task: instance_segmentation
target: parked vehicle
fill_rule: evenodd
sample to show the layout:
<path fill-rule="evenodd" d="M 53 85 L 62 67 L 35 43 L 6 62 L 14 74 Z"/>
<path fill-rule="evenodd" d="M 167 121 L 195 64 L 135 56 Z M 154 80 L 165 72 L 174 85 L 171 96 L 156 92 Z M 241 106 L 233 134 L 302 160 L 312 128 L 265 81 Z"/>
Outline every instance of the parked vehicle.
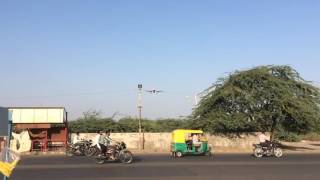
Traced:
<path fill-rule="evenodd" d="M 88 151 L 86 151 L 90 146 L 92 143 L 92 142 L 87 140 L 83 140 L 83 141 L 76 143 L 77 144 L 68 143 L 66 150 L 66 155 L 70 157 L 70 156 L 74 156 L 75 155 L 80 156 L 87 155 Z"/>
<path fill-rule="evenodd" d="M 171 152 L 173 157 L 181 157 L 188 154 L 191 155 L 211 155 L 211 147 L 209 147 L 207 139 L 205 136 L 203 131 L 199 130 L 195 130 L 177 129 L 172 132 Z"/>
<path fill-rule="evenodd" d="M 279 142 L 275 141 L 271 141 L 271 142 L 264 144 L 266 145 L 257 144 L 253 144 L 253 154 L 256 158 L 260 158 L 264 156 L 274 156 L 278 158 L 282 157 L 283 156 L 283 152 L 281 148 L 281 144 Z"/>
<path fill-rule="evenodd" d="M 86 147 L 84 152 L 85 156 L 90 157 L 95 155 L 99 155 L 97 154 L 100 153 L 100 149 L 95 145 L 92 145 L 92 143 L 91 143 L 87 146 Z"/>
<path fill-rule="evenodd" d="M 133 162 L 133 155 L 130 151 L 126 149 L 126 144 L 123 142 L 119 142 L 114 146 L 109 145 L 107 148 L 106 153 L 107 154 L 100 154 L 96 156 L 96 163 L 98 164 L 102 164 L 106 162 L 107 161 L 118 161 L 122 163 L 128 164 Z"/>

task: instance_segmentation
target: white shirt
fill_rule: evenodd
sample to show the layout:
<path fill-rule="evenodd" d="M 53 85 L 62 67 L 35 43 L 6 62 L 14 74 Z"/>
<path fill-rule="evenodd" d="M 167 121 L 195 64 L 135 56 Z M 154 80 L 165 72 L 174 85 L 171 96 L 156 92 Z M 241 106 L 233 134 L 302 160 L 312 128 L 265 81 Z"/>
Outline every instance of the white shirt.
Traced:
<path fill-rule="evenodd" d="M 199 140 L 198 141 L 198 136 L 197 135 L 193 135 L 192 138 L 193 143 L 197 143 Z"/>
<path fill-rule="evenodd" d="M 260 134 L 259 137 L 259 141 L 260 143 L 264 143 L 268 140 L 270 139 L 264 134 Z"/>
<path fill-rule="evenodd" d="M 73 142 L 71 143 L 75 144 L 79 142 L 80 140 L 81 142 L 80 136 L 79 135 L 75 135 L 73 138 Z"/>
<path fill-rule="evenodd" d="M 92 146 L 98 145 L 96 146 L 100 147 L 99 144 L 99 140 L 101 135 L 99 134 L 97 134 L 94 139 L 93 142 Z"/>

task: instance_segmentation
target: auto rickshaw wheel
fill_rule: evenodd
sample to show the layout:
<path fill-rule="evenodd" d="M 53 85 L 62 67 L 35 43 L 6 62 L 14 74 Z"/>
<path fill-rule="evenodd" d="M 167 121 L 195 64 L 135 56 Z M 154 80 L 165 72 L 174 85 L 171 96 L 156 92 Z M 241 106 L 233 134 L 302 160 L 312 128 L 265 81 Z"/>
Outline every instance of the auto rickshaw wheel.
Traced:
<path fill-rule="evenodd" d="M 181 158 L 183 155 L 184 154 L 180 151 L 178 151 L 175 153 L 175 157 Z"/>

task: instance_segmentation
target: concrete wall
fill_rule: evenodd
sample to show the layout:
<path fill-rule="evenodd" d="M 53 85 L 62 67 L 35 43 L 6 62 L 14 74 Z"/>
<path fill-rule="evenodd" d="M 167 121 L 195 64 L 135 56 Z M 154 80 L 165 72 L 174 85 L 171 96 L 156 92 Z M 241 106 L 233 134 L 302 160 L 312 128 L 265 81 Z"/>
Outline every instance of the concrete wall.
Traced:
<path fill-rule="evenodd" d="M 216 135 L 206 135 L 210 144 L 211 144 L 215 152 L 248 152 L 252 151 L 252 144 L 258 143 L 257 134 L 243 134 L 239 135 L 222 136 Z M 145 151 L 156 152 L 170 152 L 171 137 L 171 133 L 144 133 L 144 147 Z M 138 150 L 141 146 L 142 143 L 140 143 L 142 138 L 139 138 L 139 133 L 111 133 L 111 138 L 117 141 L 122 141 L 126 143 L 128 148 L 132 150 Z M 93 139 L 97 135 L 94 133 L 83 133 L 79 135 L 85 139 Z"/>

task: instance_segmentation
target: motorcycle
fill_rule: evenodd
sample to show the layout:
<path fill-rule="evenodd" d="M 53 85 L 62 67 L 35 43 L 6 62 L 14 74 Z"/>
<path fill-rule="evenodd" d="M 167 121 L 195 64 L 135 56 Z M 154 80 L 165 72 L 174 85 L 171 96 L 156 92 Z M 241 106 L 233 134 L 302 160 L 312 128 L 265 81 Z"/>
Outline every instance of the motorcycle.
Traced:
<path fill-rule="evenodd" d="M 84 140 L 79 142 L 75 144 L 73 144 L 68 142 L 66 150 L 66 155 L 70 157 L 75 155 L 80 156 L 86 155 L 86 157 L 88 153 L 87 150 L 90 146 L 93 143 L 90 141 Z"/>
<path fill-rule="evenodd" d="M 96 157 L 96 163 L 98 164 L 102 164 L 106 162 L 107 161 L 118 161 L 125 164 L 129 164 L 132 163 L 133 159 L 133 155 L 130 151 L 126 149 L 126 144 L 123 142 L 117 142 L 115 146 L 108 146 L 105 154 L 100 154 L 97 156 Z"/>
<path fill-rule="evenodd" d="M 87 146 L 86 147 L 84 153 L 86 157 L 90 157 L 95 155 L 99 155 L 97 154 L 101 151 L 100 150 L 96 145 L 92 145 L 92 143 L 91 143 Z"/>
<path fill-rule="evenodd" d="M 271 157 L 269 156 L 274 156 L 278 158 L 282 157 L 283 156 L 283 152 L 281 148 L 281 144 L 279 142 L 275 141 L 270 141 L 272 142 L 267 143 L 267 145 L 255 144 L 253 144 L 253 154 L 256 158 L 260 158 L 264 156 Z"/>

